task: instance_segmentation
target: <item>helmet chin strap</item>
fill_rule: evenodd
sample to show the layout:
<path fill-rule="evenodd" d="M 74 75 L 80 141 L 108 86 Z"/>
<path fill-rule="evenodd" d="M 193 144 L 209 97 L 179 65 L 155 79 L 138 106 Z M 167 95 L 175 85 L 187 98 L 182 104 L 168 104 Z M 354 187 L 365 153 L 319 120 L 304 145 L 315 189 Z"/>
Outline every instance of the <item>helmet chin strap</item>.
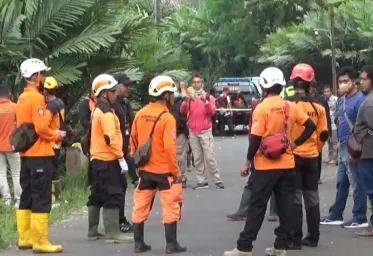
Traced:
<path fill-rule="evenodd" d="M 41 83 L 40 78 L 40 72 L 38 72 L 37 75 L 37 81 L 32 81 L 25 78 L 24 78 L 26 82 L 30 85 L 34 86 L 39 87 L 41 86 L 40 81 Z"/>

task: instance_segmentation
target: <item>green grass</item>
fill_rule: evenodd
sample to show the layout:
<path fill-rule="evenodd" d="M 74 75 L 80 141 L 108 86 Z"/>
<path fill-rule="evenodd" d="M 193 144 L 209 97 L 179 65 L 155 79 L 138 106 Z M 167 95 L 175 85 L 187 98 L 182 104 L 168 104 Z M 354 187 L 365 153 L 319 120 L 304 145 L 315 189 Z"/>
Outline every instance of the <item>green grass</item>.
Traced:
<path fill-rule="evenodd" d="M 86 171 L 70 176 L 65 177 L 61 179 L 61 198 L 60 207 L 52 210 L 50 216 L 50 222 L 52 223 L 60 221 L 71 213 L 81 208 L 87 202 L 87 198 L 89 194 L 89 190 L 87 186 L 87 178 Z M 10 245 L 16 243 L 17 239 L 16 220 L 14 207 L 5 206 L 4 204 L 0 203 L 0 251 L 6 249 Z"/>

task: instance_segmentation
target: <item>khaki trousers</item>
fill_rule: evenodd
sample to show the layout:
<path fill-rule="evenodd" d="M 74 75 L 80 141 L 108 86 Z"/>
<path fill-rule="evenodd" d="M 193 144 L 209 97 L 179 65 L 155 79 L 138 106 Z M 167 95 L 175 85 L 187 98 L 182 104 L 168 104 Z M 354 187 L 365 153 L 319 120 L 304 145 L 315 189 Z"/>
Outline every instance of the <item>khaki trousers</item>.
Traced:
<path fill-rule="evenodd" d="M 177 137 L 176 142 L 176 151 L 177 155 L 178 163 L 181 173 L 183 182 L 188 180 L 186 175 L 187 169 L 187 153 L 189 149 L 188 148 L 188 139 L 185 134 L 181 134 Z"/>
<path fill-rule="evenodd" d="M 210 130 L 200 134 L 193 134 L 191 131 L 189 140 L 190 144 L 193 154 L 196 170 L 197 178 L 199 183 L 207 183 L 207 172 L 211 174 L 214 182 L 217 183 L 222 182 L 219 172 L 217 161 L 215 156 L 214 147 L 214 141 L 211 129 Z"/>
<path fill-rule="evenodd" d="M 16 201 L 19 200 L 22 192 L 22 189 L 20 183 L 20 157 L 19 153 L 7 152 L 2 152 L 4 153 L 0 153 L 0 193 L 2 196 L 4 200 L 10 200 L 11 196 L 9 187 L 7 179 L 7 167 L 9 166 L 10 171 L 11 173 L 13 184 L 14 194 L 14 198 Z"/>

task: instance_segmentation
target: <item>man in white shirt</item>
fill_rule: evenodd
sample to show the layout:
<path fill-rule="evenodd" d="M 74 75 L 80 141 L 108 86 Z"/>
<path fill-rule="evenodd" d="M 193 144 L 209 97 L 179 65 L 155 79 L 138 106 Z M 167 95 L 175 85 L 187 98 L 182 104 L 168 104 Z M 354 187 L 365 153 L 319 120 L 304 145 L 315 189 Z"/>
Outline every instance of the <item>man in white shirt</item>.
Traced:
<path fill-rule="evenodd" d="M 324 161 L 330 165 L 336 166 L 337 162 L 337 142 L 338 144 L 336 130 L 337 132 L 337 127 L 335 123 L 337 108 L 338 97 L 334 95 L 333 94 L 330 86 L 328 85 L 324 87 L 324 96 L 328 103 L 330 111 L 330 115 L 332 124 L 332 137 L 329 139 L 328 144 L 328 161 Z"/>

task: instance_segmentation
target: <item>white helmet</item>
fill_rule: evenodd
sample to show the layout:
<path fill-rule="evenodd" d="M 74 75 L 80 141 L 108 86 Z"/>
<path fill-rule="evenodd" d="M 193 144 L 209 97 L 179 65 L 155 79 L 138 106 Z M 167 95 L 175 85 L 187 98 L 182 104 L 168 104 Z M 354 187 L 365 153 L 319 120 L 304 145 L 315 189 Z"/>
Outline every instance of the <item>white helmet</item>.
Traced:
<path fill-rule="evenodd" d="M 176 92 L 177 90 L 176 84 L 175 83 L 171 77 L 163 75 L 161 75 L 152 79 L 149 86 L 148 92 L 150 96 L 157 97 L 161 95 L 162 93 L 167 92 Z"/>
<path fill-rule="evenodd" d="M 28 59 L 23 62 L 22 63 L 20 67 L 21 76 L 25 78 L 29 78 L 33 75 L 37 73 L 45 71 L 49 71 L 51 68 L 46 66 L 43 61 L 40 60 L 35 58 L 31 58 L 29 59 Z"/>
<path fill-rule="evenodd" d="M 118 83 L 114 77 L 110 75 L 106 74 L 101 74 L 95 78 L 92 84 L 92 91 L 93 91 L 95 96 L 97 97 L 103 90 L 109 90 L 114 88 Z"/>
<path fill-rule="evenodd" d="M 283 86 L 286 86 L 286 83 L 285 78 L 283 72 L 279 69 L 275 67 L 270 67 L 263 70 L 260 75 L 259 82 L 260 86 L 264 88 L 264 89 L 268 89 L 272 87 L 277 84 L 279 84 Z"/>

